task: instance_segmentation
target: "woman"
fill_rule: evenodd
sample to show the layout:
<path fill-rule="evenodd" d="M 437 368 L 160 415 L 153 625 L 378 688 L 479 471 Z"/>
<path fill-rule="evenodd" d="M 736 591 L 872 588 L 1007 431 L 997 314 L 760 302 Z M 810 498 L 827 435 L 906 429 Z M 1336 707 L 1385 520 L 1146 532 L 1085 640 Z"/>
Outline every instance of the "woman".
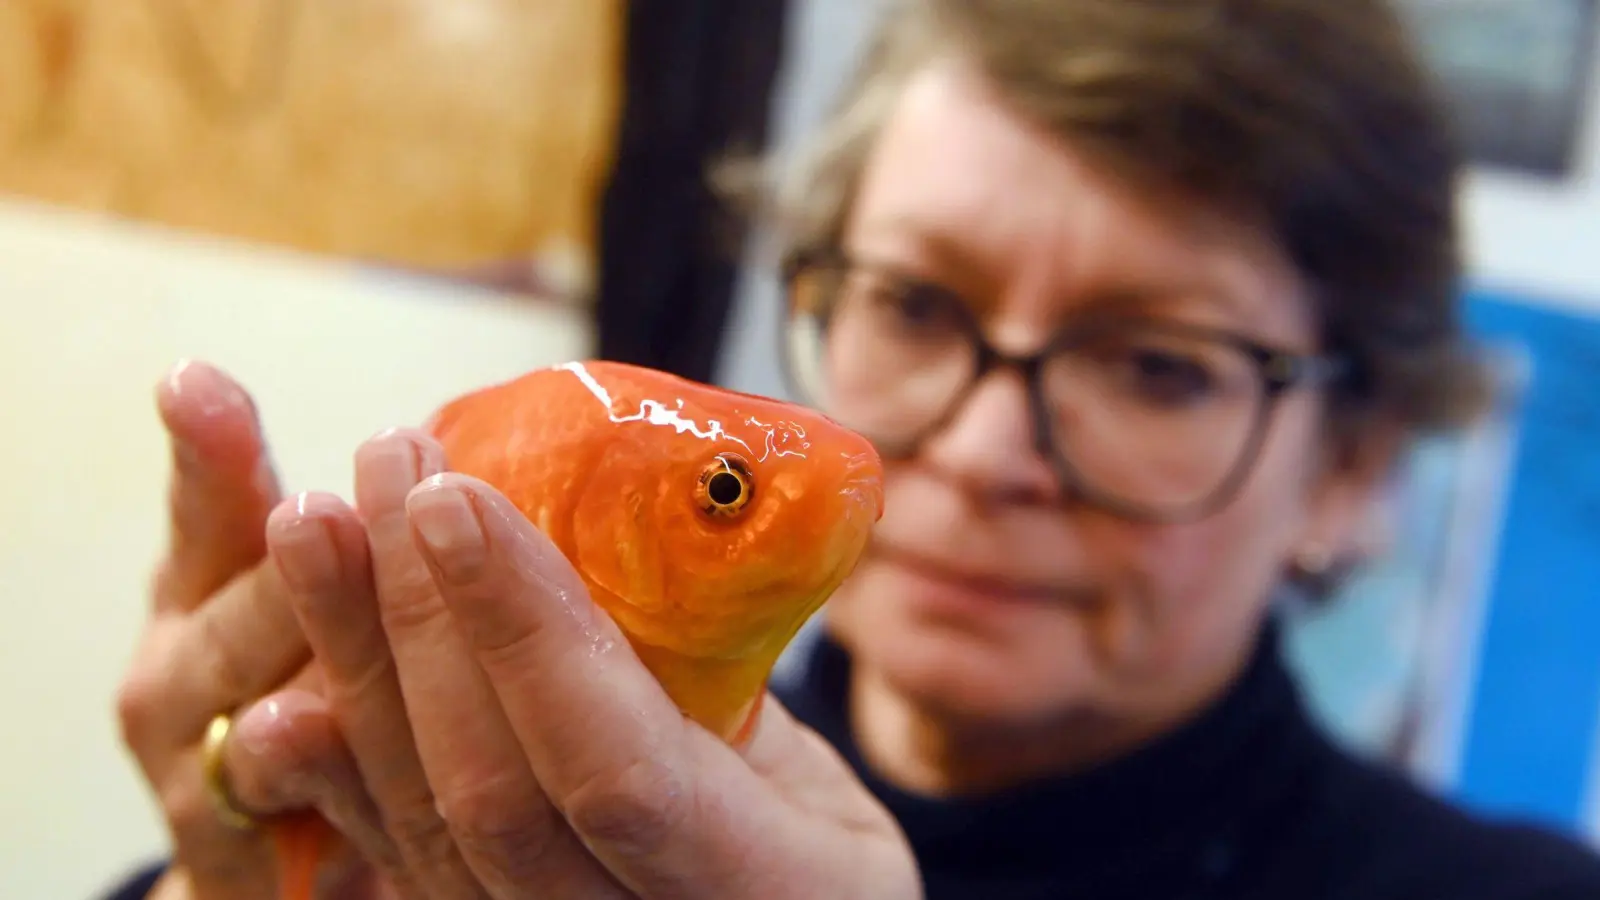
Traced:
<path fill-rule="evenodd" d="M 1474 820 L 1336 749 L 1307 719 L 1279 657 L 1271 604 L 1286 581 L 1316 582 L 1348 556 L 1389 464 L 1414 434 L 1467 421 L 1481 403 L 1481 380 L 1456 321 L 1455 160 L 1410 50 L 1379 0 L 929 0 L 898 11 L 787 203 L 792 370 L 819 403 L 875 439 L 889 460 L 885 514 L 869 556 L 828 607 L 825 633 L 743 757 L 683 725 L 630 656 L 612 651 L 569 567 L 487 486 L 446 473 L 435 444 L 411 431 L 381 435 L 356 455 L 358 519 L 343 502 L 319 494 L 279 503 L 243 391 L 205 367 L 186 367 L 161 396 L 178 448 L 174 547 L 157 584 L 157 612 L 121 695 L 121 721 L 172 826 L 176 855 L 152 897 L 273 897 L 270 854 L 260 832 L 234 829 L 208 803 L 199 750 L 212 717 L 239 709 L 221 753 L 227 810 L 250 817 L 315 805 L 349 842 L 333 897 L 1296 898 L 1557 900 L 1600 897 L 1600 863 L 1576 844 L 1528 827 Z M 308 645 L 318 657 L 323 692 L 303 692 Z"/>

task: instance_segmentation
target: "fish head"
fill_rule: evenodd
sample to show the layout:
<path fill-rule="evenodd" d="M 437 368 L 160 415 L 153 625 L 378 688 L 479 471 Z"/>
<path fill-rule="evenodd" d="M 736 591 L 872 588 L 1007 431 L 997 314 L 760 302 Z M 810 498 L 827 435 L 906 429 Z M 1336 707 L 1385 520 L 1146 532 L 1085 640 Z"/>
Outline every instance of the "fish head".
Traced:
<path fill-rule="evenodd" d="M 883 471 L 879 454 L 865 438 L 810 409 L 766 398 L 707 388 L 640 404 L 641 416 L 619 428 L 595 466 L 574 515 L 578 565 L 602 604 L 634 641 L 693 657 L 771 662 L 856 566 L 883 511 Z"/>

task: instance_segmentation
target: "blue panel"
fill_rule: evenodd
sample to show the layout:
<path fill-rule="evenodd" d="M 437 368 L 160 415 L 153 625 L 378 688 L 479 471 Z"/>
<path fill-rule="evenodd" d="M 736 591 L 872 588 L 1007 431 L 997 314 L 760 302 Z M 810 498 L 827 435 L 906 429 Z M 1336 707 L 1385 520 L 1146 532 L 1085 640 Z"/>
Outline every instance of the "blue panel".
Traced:
<path fill-rule="evenodd" d="M 1469 298 L 1468 313 L 1473 329 L 1485 336 L 1521 342 L 1532 355 L 1533 373 L 1525 400 L 1521 437 L 1492 583 L 1471 720 L 1466 731 L 1458 796 L 1468 804 L 1496 812 L 1528 815 L 1574 829 L 1580 828 L 1600 702 L 1600 320 L 1528 304 L 1513 297 L 1482 292 Z"/>

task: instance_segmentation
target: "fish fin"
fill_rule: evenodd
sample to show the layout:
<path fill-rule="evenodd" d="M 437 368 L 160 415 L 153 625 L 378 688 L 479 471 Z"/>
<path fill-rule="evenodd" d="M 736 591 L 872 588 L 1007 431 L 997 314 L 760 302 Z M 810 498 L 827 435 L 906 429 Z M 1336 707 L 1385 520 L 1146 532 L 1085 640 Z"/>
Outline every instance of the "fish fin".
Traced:
<path fill-rule="evenodd" d="M 754 735 L 767 693 L 767 685 L 764 680 L 760 690 L 756 695 L 751 704 L 743 722 L 736 731 L 730 742 L 735 749 L 742 750 L 748 746 Z"/>
<path fill-rule="evenodd" d="M 309 814 L 273 823 L 271 827 L 279 864 L 279 900 L 312 900 L 319 867 L 335 835 L 331 825 L 320 815 Z"/>
<path fill-rule="evenodd" d="M 659 535 L 647 496 L 634 492 L 622 503 L 580 503 L 573 519 L 567 526 L 574 537 L 575 553 L 571 558 L 593 593 L 595 602 L 605 608 L 624 632 L 648 642 L 657 636 L 660 628 L 650 617 L 663 613 L 665 605 L 664 565 Z"/>

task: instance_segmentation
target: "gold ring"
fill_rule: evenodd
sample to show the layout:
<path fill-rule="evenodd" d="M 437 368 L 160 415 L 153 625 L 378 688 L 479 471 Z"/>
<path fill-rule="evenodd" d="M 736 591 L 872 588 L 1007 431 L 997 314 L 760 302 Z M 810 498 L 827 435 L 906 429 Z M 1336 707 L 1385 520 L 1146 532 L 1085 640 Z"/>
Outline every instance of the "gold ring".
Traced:
<path fill-rule="evenodd" d="M 203 781 L 207 794 L 216 813 L 229 825 L 240 830 L 253 830 L 256 826 L 256 820 L 241 808 L 228 785 L 223 759 L 223 749 L 233 723 L 231 714 L 223 713 L 214 717 L 209 724 L 201 748 L 201 760 Z"/>

